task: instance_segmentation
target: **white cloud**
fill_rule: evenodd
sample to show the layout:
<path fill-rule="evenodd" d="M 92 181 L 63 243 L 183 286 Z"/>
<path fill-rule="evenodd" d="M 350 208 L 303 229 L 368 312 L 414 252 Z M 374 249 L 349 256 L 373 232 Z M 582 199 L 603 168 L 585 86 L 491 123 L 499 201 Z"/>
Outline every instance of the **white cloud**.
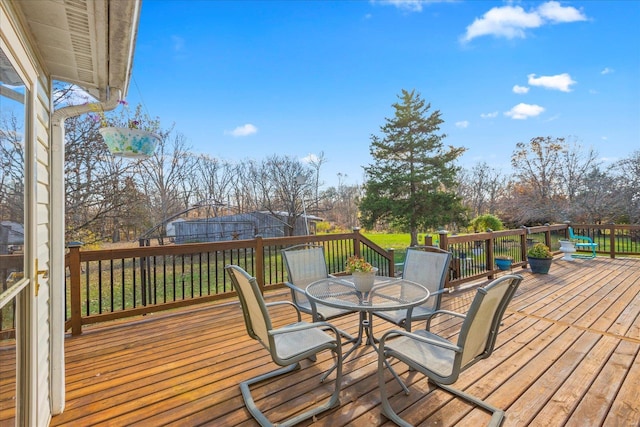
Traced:
<path fill-rule="evenodd" d="M 459 128 L 463 128 L 463 129 L 468 127 L 469 126 L 469 122 L 465 120 L 463 121 L 459 121 L 455 123 L 455 126 Z"/>
<path fill-rule="evenodd" d="M 519 94 L 524 94 L 528 93 L 530 88 L 525 86 L 514 85 L 512 90 L 513 90 L 514 93 Z"/>
<path fill-rule="evenodd" d="M 559 90 L 565 92 L 570 92 L 571 90 L 570 86 L 576 83 L 570 76 L 567 72 L 559 75 L 551 76 L 542 76 L 538 77 L 534 74 L 528 74 L 528 84 L 532 86 L 540 86 L 549 89 Z"/>
<path fill-rule="evenodd" d="M 545 3 L 544 3 L 538 7 L 538 13 L 544 18 L 555 23 L 570 22 L 583 21 L 587 19 L 583 13 L 574 7 L 563 7 L 558 1 L 550 1 Z"/>
<path fill-rule="evenodd" d="M 510 117 L 513 119 L 524 120 L 530 117 L 534 117 L 539 115 L 546 110 L 542 107 L 534 104 L 528 104 L 520 103 L 512 108 L 510 111 L 504 113 L 505 115 Z"/>
<path fill-rule="evenodd" d="M 542 21 L 539 15 L 535 13 L 527 13 L 520 7 L 505 6 L 503 7 L 495 7 L 484 14 L 483 18 L 476 18 L 472 24 L 468 26 L 466 34 L 463 38 L 463 41 L 469 41 L 476 37 L 487 35 L 491 35 L 508 38 L 525 38 L 524 28 L 535 28 L 542 25 Z"/>
<path fill-rule="evenodd" d="M 499 113 L 497 112 L 499 111 L 495 111 L 495 112 L 488 113 L 484 113 L 480 114 L 480 117 L 484 119 L 493 118 L 497 117 Z"/>
<path fill-rule="evenodd" d="M 235 137 L 242 137 L 251 135 L 257 133 L 258 130 L 257 127 L 251 124 L 245 124 L 243 125 L 235 128 L 234 130 L 230 131 L 225 131 L 224 133 L 228 135 L 231 135 Z"/>
<path fill-rule="evenodd" d="M 600 74 L 604 75 L 609 74 L 614 72 L 615 70 L 608 67 L 605 67 L 601 72 Z"/>
<path fill-rule="evenodd" d="M 525 30 L 540 27 L 547 24 L 581 21 L 588 19 L 581 11 L 572 7 L 564 7 L 555 1 L 549 1 L 530 11 L 526 11 L 520 6 L 505 6 L 492 8 L 480 18 L 476 18 L 472 24 L 467 27 L 465 35 L 461 39 L 464 43 L 478 37 L 488 35 L 510 39 L 527 37 Z"/>
<path fill-rule="evenodd" d="M 423 5 L 430 3 L 434 3 L 449 2 L 454 0 L 371 0 L 372 3 L 377 3 L 394 6 L 399 9 L 405 10 L 411 12 L 421 12 L 423 8 Z"/>

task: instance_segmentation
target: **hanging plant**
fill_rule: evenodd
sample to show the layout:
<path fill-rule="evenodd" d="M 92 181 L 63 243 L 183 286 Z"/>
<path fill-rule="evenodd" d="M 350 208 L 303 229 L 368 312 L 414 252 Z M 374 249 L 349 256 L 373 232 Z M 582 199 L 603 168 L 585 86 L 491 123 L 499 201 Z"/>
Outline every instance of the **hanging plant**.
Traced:
<path fill-rule="evenodd" d="M 160 136 L 155 132 L 158 128 L 158 122 L 154 120 L 144 126 L 142 120 L 137 119 L 141 114 L 139 105 L 136 109 L 135 115 L 136 119 L 129 118 L 128 104 L 122 100 L 118 104 L 125 106 L 119 115 L 114 115 L 107 117 L 101 109 L 95 108 L 96 113 L 91 115 L 95 121 L 99 121 L 102 127 L 99 130 L 110 152 L 115 156 L 130 158 L 146 158 L 152 155 L 160 141 Z"/>

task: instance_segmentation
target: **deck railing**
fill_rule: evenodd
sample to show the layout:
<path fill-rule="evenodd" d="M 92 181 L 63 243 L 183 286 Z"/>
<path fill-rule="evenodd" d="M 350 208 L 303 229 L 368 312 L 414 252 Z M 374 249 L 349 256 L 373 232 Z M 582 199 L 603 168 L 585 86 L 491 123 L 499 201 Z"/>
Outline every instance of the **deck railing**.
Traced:
<path fill-rule="evenodd" d="M 512 269 L 518 267 L 527 268 L 527 250 L 536 243 L 544 243 L 555 253 L 559 252 L 559 240 L 568 238 L 568 224 L 549 225 L 532 227 L 521 227 L 520 229 L 478 233 L 457 236 L 443 232 L 439 234 L 439 241 L 435 243 L 441 248 L 450 251 L 453 255 L 450 279 L 450 284 L 456 285 L 485 278 L 491 278 L 498 271 L 495 266 L 495 257 L 501 255 L 511 257 L 513 261 Z M 609 225 L 572 225 L 574 234 L 591 237 L 598 246 L 596 252 L 600 255 L 608 255 L 612 258 L 619 256 L 640 256 L 640 225 Z"/>
<path fill-rule="evenodd" d="M 165 310 L 235 296 L 234 292 L 224 270 L 225 264 L 237 264 L 256 277 L 263 290 L 271 289 L 282 286 L 287 277 L 280 251 L 289 246 L 305 243 L 319 244 L 324 247 L 328 270 L 332 274 L 343 274 L 347 257 L 356 254 L 362 255 L 379 269 L 379 274 L 393 276 L 400 272 L 395 270 L 398 261 L 401 268 L 405 247 L 394 251 L 380 247 L 354 229 L 353 233 L 254 239 L 207 243 L 141 247 L 112 250 L 81 250 L 80 246 L 70 247 L 65 260 L 68 271 L 65 296 L 66 326 L 75 335 L 80 334 L 84 325 Z M 567 238 L 567 223 L 554 225 L 461 235 L 453 235 L 442 231 L 435 242 L 430 237 L 423 243 L 436 245 L 451 252 L 453 256 L 447 286 L 453 287 L 469 282 L 494 277 L 499 271 L 495 265 L 495 256 L 506 255 L 513 259 L 512 269 L 527 267 L 526 250 L 535 243 L 543 242 L 557 253 L 559 246 L 558 240 Z M 640 225 L 574 225 L 574 233 L 591 237 L 598 245 L 598 254 L 612 256 L 640 256 Z M 10 336 L 14 328 L 13 306 L 6 306 L 0 313 L 0 338 Z M 4 273 L 0 280 L 2 286 L 6 278 Z"/>
<path fill-rule="evenodd" d="M 66 261 L 69 272 L 66 289 L 66 327 L 75 335 L 80 334 L 84 325 L 165 310 L 229 297 L 236 295 L 223 267 L 228 264 L 237 264 L 255 277 L 263 290 L 282 286 L 287 279 L 281 249 L 298 244 L 307 243 L 323 245 L 329 274 L 343 274 L 347 258 L 355 254 L 362 256 L 378 268 L 381 275 L 394 275 L 394 252 L 380 247 L 354 229 L 353 233 L 272 238 L 260 238 L 220 242 L 158 246 L 146 246 L 114 250 L 81 251 L 79 246 L 70 246 Z"/>

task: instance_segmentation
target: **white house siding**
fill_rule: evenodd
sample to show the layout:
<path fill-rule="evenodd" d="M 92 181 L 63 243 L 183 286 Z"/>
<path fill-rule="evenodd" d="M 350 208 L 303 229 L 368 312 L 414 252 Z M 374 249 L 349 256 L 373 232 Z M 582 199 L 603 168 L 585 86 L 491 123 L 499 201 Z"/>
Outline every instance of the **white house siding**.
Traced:
<path fill-rule="evenodd" d="M 31 282 L 23 294 L 27 298 L 24 321 L 28 324 L 23 324 L 18 332 L 20 340 L 26 340 L 26 354 L 21 355 L 21 367 L 27 373 L 21 377 L 25 379 L 19 398 L 22 402 L 24 420 L 18 424 L 39 427 L 45 427 L 49 425 L 52 413 L 50 395 L 51 361 L 50 352 L 51 345 L 50 334 L 50 295 L 48 281 L 43 275 L 38 276 L 40 287 L 36 297 L 36 258 L 38 271 L 48 271 L 50 260 L 49 193 L 50 145 L 50 109 L 49 82 L 45 72 L 38 64 L 37 56 L 29 43 L 30 39 L 20 25 L 11 1 L 0 0 L 0 37 L 3 49 L 13 61 L 15 67 L 19 72 L 29 91 L 29 96 L 26 101 L 27 115 L 25 130 L 26 163 L 25 194 L 27 203 L 25 214 L 25 255 L 27 259 L 27 273 Z"/>
<path fill-rule="evenodd" d="M 50 99 L 48 95 L 49 82 L 43 80 L 44 73 L 40 73 L 36 92 L 35 123 L 36 175 L 36 190 L 37 194 L 36 205 L 37 248 L 38 270 L 49 272 L 50 258 L 50 171 Z M 51 383 L 51 334 L 50 316 L 51 312 L 48 274 L 38 276 L 40 286 L 36 302 L 37 320 L 36 326 L 38 335 L 37 345 L 37 426 L 48 426 L 51 419 L 51 403 L 50 399 Z"/>

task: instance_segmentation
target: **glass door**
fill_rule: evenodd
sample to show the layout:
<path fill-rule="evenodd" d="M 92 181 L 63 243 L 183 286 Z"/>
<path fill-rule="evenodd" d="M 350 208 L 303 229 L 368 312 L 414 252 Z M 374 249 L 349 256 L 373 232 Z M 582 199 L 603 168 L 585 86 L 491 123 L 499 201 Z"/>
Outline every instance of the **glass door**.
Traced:
<path fill-rule="evenodd" d="M 24 274 L 25 270 L 25 157 L 26 103 L 27 91 L 25 85 L 4 52 L 0 48 L 0 425 L 19 425 L 21 398 L 20 400 L 21 378 L 25 377 L 20 371 L 24 370 L 23 364 L 25 344 L 20 332 L 24 326 L 20 320 L 23 311 L 21 307 L 26 306 L 26 292 L 28 281 Z"/>

